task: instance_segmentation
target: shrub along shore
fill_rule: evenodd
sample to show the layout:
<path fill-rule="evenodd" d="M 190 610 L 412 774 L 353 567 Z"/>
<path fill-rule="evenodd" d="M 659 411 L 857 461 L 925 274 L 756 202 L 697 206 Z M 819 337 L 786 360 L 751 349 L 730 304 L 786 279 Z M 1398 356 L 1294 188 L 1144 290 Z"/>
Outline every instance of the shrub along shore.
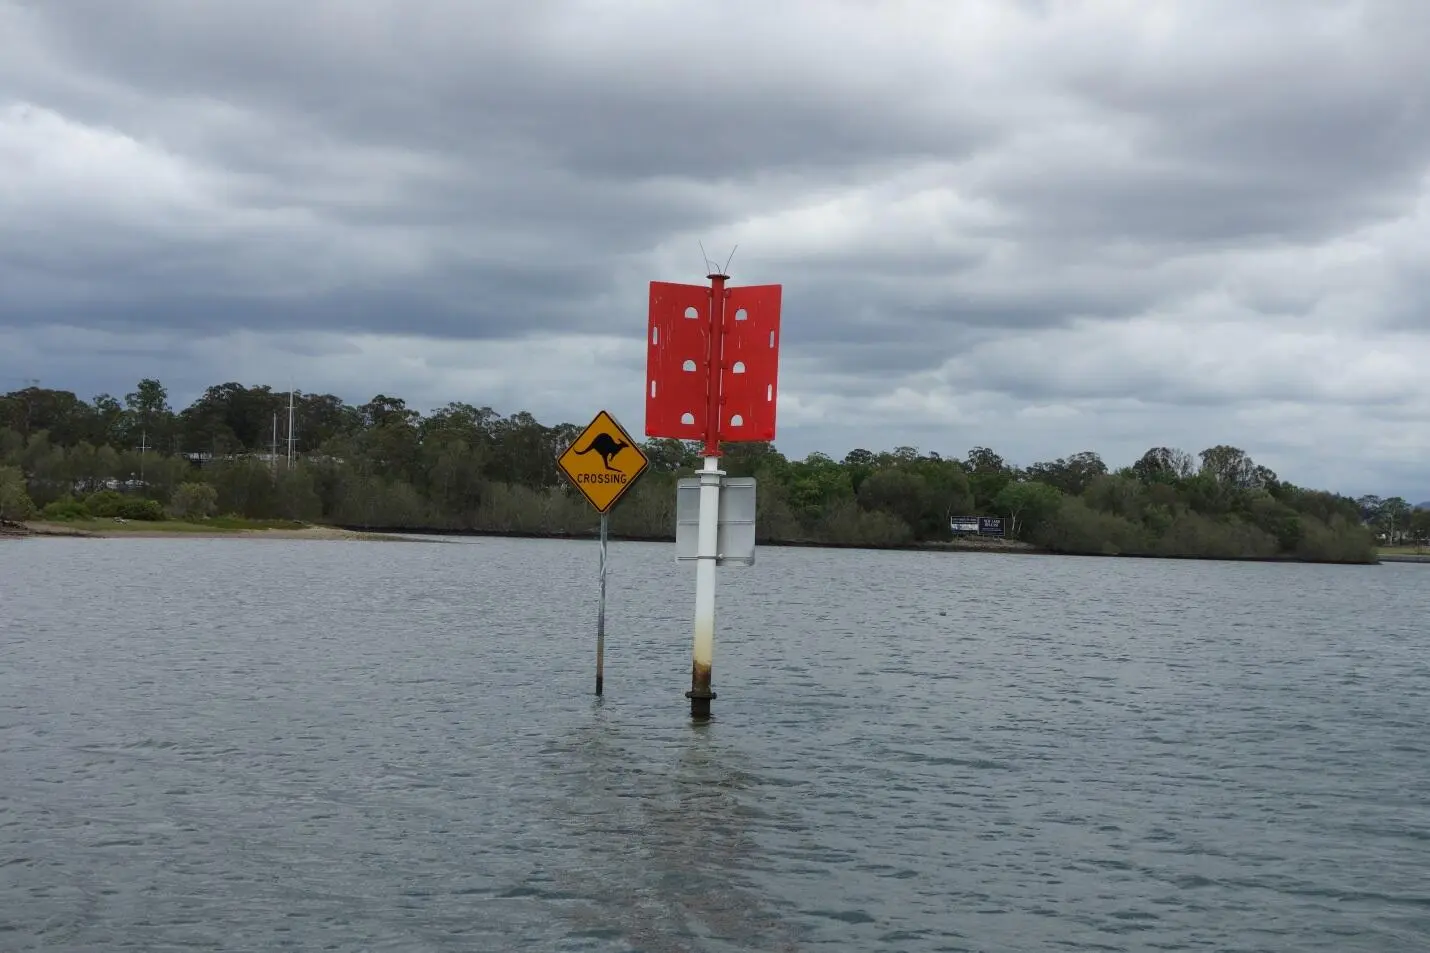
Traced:
<path fill-rule="evenodd" d="M 288 393 L 230 383 L 211 387 L 188 408 L 175 412 L 161 383 L 146 379 L 121 401 L 105 394 L 86 402 L 70 392 L 33 387 L 0 396 L 0 518 L 85 526 L 98 519 L 157 524 L 177 521 L 224 531 L 220 520 L 274 521 L 387 532 L 482 533 L 556 537 L 593 535 L 599 518 L 559 474 L 554 461 L 580 430 L 573 424 L 544 425 L 525 412 L 502 416 L 490 408 L 455 402 L 424 415 L 385 394 L 355 407 L 332 395 L 295 394 L 292 440 L 286 432 Z M 1240 448 L 1220 444 L 1193 454 L 1156 446 L 1126 466 L 1112 469 L 1092 450 L 1017 467 L 986 447 L 974 447 L 961 460 L 908 447 L 789 459 L 769 443 L 725 446 L 724 468 L 733 475 L 758 478 L 757 538 L 765 544 L 1011 551 L 1161 557 L 1370 563 L 1376 561 L 1374 532 L 1365 523 L 1406 518 L 1398 501 L 1377 501 L 1377 508 L 1336 493 L 1298 487 L 1258 464 Z M 651 467 L 612 512 L 613 536 L 669 540 L 674 525 L 675 482 L 700 464 L 696 445 L 672 439 L 641 443 Z M 1003 516 L 1010 544 L 952 539 L 950 516 Z"/>

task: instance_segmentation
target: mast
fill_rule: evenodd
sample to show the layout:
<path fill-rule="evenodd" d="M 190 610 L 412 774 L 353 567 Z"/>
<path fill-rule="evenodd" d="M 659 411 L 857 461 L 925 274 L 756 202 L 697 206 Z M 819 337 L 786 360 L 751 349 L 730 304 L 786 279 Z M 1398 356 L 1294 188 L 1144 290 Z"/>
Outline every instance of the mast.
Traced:
<path fill-rule="evenodd" d="M 290 383 L 290 391 L 288 409 L 287 431 L 288 435 L 287 440 L 288 444 L 287 451 L 287 468 L 292 469 L 295 445 L 294 422 L 294 388 Z"/>

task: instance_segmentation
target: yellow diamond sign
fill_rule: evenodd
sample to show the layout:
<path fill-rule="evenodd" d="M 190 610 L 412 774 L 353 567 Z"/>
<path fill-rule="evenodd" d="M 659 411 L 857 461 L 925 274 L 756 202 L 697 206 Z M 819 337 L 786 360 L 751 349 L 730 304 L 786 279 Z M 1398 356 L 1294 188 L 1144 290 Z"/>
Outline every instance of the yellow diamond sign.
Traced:
<path fill-rule="evenodd" d="M 558 458 L 558 467 L 599 513 L 607 513 L 648 467 L 649 460 L 630 436 L 608 412 L 602 410 Z"/>

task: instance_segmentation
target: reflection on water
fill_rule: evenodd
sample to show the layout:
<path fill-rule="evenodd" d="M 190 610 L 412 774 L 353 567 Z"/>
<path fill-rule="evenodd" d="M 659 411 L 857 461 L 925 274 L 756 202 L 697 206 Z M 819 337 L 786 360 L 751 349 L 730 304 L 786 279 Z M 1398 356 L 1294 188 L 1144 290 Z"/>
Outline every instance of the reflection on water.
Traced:
<path fill-rule="evenodd" d="M 433 546 L 268 541 L 33 540 L 0 548 L 0 951 L 204 949 L 718 951 L 1154 950 L 1387 951 L 1430 949 L 1430 681 L 1425 566 L 1349 568 L 784 550 L 763 551 L 759 570 L 721 575 L 714 723 L 688 723 L 690 575 L 665 546 L 612 545 L 605 698 L 590 696 L 597 562 L 593 544 L 485 540 Z"/>
<path fill-rule="evenodd" d="M 656 759 L 641 745 L 628 742 L 634 729 L 595 704 L 592 719 L 545 747 L 553 795 L 549 800 L 552 815 L 573 843 L 582 845 L 580 864 L 556 872 L 553 879 L 572 896 L 587 898 L 562 912 L 581 935 L 610 937 L 654 953 L 680 953 L 708 948 L 710 940 L 733 944 L 736 949 L 799 950 L 792 931 L 745 876 L 759 852 L 749 822 L 756 818 L 766 826 L 775 820 L 753 802 L 761 782 L 748 771 L 749 757 L 735 745 L 720 741 L 705 724 L 675 731 Z"/>

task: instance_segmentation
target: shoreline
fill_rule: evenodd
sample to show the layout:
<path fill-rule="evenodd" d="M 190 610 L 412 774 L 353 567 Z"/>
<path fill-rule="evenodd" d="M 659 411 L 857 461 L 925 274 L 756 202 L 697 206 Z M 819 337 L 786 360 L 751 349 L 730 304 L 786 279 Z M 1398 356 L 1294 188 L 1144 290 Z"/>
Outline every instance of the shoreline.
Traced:
<path fill-rule="evenodd" d="M 435 537 L 462 538 L 500 538 L 542 540 L 595 541 L 596 531 L 536 531 L 371 527 L 337 524 L 314 524 L 290 528 L 208 528 L 198 523 L 147 524 L 131 522 L 110 527 L 76 526 L 60 522 L 32 521 L 0 524 L 0 540 L 28 538 L 265 539 L 440 543 Z M 760 547 L 783 548 L 847 549 L 878 551 L 973 553 L 1000 555 L 1049 556 L 1258 563 L 1295 563 L 1311 565 L 1369 566 L 1387 563 L 1430 563 L 1430 554 L 1377 553 L 1371 561 L 1315 559 L 1292 556 L 1211 556 L 1194 554 L 1100 553 L 1062 552 L 1002 538 L 970 539 L 892 543 L 848 543 L 807 540 L 761 540 Z M 611 542 L 674 543 L 671 535 L 654 536 L 611 534 Z"/>
<path fill-rule="evenodd" d="M 392 533 L 361 531 L 326 525 L 310 525 L 299 528 L 206 528 L 199 524 L 170 524 L 171 528 L 165 529 L 135 521 L 109 528 L 81 527 L 58 522 L 26 521 L 16 530 L 14 524 L 0 529 L 0 537 L 23 538 L 120 539 L 131 538 L 154 539 L 274 539 L 336 541 L 435 542 Z"/>
<path fill-rule="evenodd" d="M 1314 565 L 1369 566 L 1386 561 L 1422 561 L 1418 556 L 1400 557 L 1376 554 L 1371 561 L 1306 558 L 1286 555 L 1266 556 L 1216 556 L 1193 554 L 1105 553 L 1059 551 L 1017 541 L 995 538 L 895 543 L 847 543 L 804 540 L 758 540 L 759 547 L 789 548 L 857 549 L 875 551 L 940 552 L 971 552 L 1004 555 L 1059 556 L 1113 559 L 1134 559 L 1261 563 L 1286 563 Z M 377 527 L 370 528 L 347 525 L 340 528 L 356 531 L 403 533 L 412 536 L 484 537 L 541 540 L 597 540 L 597 531 L 556 531 L 450 530 Z M 613 542 L 674 543 L 672 535 L 650 536 L 611 533 L 608 538 Z M 1429 553 L 1423 561 L 1430 561 Z"/>
<path fill-rule="evenodd" d="M 952 541 L 920 541 L 887 544 L 867 543 L 827 542 L 812 540 L 761 540 L 757 541 L 760 547 L 789 548 L 857 549 L 879 551 L 932 551 L 1035 555 L 1059 555 L 1026 543 L 997 539 Z M 348 531 L 401 534 L 405 536 L 431 536 L 544 540 L 595 541 L 598 537 L 597 531 L 544 531 L 365 527 L 338 523 L 337 528 Z M 613 533 L 607 537 L 611 542 L 674 543 L 674 535 L 650 535 Z"/>

